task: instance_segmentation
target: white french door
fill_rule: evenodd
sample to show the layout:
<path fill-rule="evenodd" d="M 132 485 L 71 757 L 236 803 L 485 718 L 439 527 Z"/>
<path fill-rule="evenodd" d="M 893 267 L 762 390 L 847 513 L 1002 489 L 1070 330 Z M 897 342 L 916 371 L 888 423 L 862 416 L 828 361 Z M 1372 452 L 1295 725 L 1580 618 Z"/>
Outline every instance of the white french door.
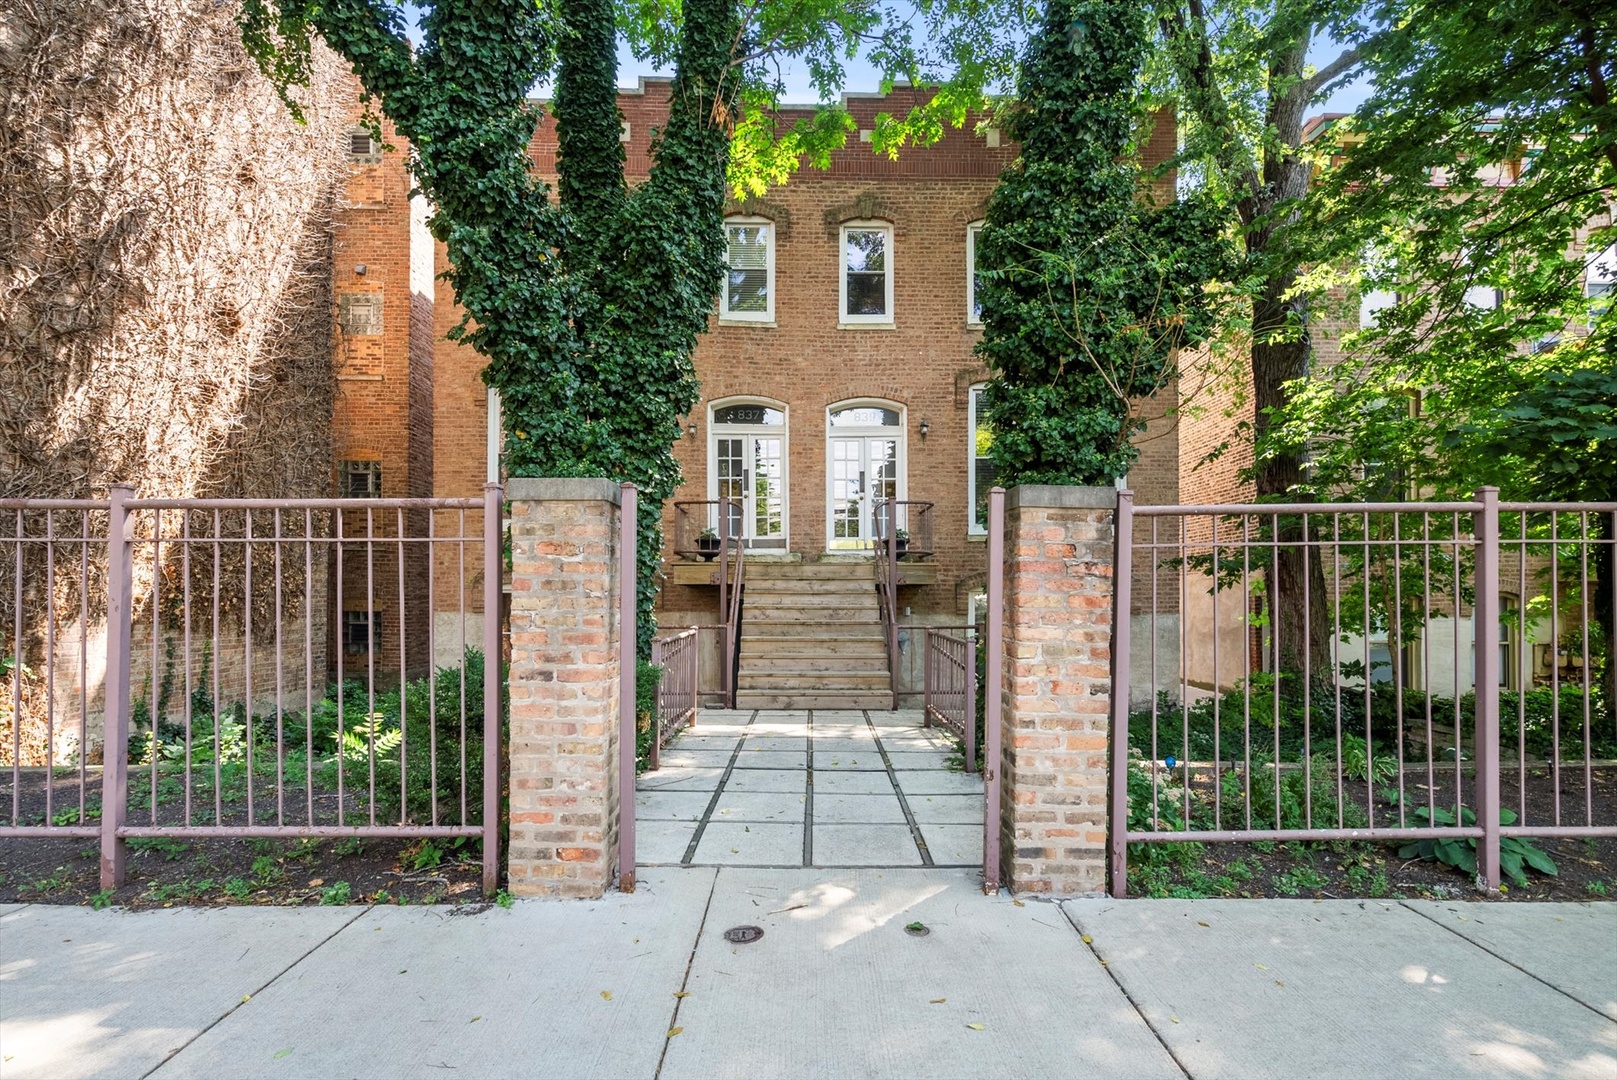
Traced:
<path fill-rule="evenodd" d="M 892 437 L 837 437 L 830 441 L 829 547 L 834 550 L 867 550 L 873 547 L 875 536 L 873 507 L 877 500 L 899 498 L 900 441 Z"/>
<path fill-rule="evenodd" d="M 740 499 L 739 507 L 732 505 L 728 533 L 741 537 L 749 548 L 786 548 L 785 437 L 779 432 L 759 433 L 739 432 L 727 425 L 716 427 L 711 447 L 712 497 Z"/>

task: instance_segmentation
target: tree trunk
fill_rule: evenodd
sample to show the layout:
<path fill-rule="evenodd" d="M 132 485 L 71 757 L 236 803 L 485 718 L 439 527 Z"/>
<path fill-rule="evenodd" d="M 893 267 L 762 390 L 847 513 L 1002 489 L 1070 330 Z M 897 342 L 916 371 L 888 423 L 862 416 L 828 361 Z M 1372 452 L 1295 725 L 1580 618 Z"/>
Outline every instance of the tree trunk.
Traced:
<path fill-rule="evenodd" d="M 1296 262 L 1285 253 L 1285 229 L 1296 221 L 1296 214 L 1276 209 L 1305 195 L 1312 178 L 1311 164 L 1300 155 L 1302 120 L 1310 95 L 1302 76 L 1309 36 L 1306 32 L 1272 58 L 1270 71 L 1271 101 L 1267 120 L 1276 137 L 1263 159 L 1261 186 L 1239 202 L 1250 262 L 1270 271 L 1253 303 L 1251 363 L 1253 385 L 1254 441 L 1261 447 L 1277 413 L 1287 402 L 1286 383 L 1308 375 L 1311 357 L 1307 299 L 1296 292 Z M 1303 542 L 1318 538 L 1314 521 L 1305 529 L 1300 515 L 1276 520 L 1278 548 L 1266 570 L 1276 671 L 1308 672 L 1312 679 L 1330 671 L 1330 646 L 1323 569 L 1318 549 L 1308 549 Z M 1255 491 L 1259 501 L 1306 501 L 1294 490 L 1302 478 L 1303 460 L 1300 448 L 1273 451 L 1256 463 Z"/>

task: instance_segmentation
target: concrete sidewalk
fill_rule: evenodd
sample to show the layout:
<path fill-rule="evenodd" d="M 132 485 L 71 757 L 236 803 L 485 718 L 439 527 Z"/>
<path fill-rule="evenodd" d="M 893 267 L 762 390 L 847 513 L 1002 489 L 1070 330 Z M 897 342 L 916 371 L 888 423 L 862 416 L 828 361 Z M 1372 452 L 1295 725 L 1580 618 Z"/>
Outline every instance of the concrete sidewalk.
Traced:
<path fill-rule="evenodd" d="M 1017 902 L 978 895 L 975 872 L 939 869 L 782 870 L 698 867 L 644 869 L 640 891 L 595 902 L 524 902 L 469 914 L 451 908 L 185 909 L 132 913 L 34 905 L 0 909 L 0 1076 L 500 1077 L 1412 1076 L 1617 1077 L 1617 906 L 1285 901 Z M 740 924 L 765 928 L 755 944 L 731 945 L 722 932 Z M 931 932 L 913 937 L 904 926 L 919 921 Z"/>

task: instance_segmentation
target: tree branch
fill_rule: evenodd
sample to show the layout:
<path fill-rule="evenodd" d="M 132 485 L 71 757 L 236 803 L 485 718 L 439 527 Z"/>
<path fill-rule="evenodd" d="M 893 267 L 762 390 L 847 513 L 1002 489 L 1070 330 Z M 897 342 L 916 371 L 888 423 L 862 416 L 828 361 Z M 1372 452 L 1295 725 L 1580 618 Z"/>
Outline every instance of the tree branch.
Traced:
<path fill-rule="evenodd" d="M 1305 101 L 1311 102 L 1321 88 L 1350 71 L 1361 63 L 1363 57 L 1359 48 L 1353 47 L 1346 50 L 1304 82 Z"/>

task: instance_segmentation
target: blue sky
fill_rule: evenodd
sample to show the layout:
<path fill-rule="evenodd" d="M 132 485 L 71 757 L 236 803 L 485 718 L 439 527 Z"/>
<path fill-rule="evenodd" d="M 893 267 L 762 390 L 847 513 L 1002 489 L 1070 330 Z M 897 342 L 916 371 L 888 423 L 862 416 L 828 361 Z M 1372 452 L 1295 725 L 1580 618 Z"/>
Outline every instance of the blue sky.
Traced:
<path fill-rule="evenodd" d="M 811 85 L 805 65 L 788 61 L 782 65 L 783 80 L 786 87 L 786 101 L 796 103 L 812 103 L 820 96 Z M 1322 112 L 1351 112 L 1369 95 L 1369 81 L 1361 79 L 1345 85 L 1324 102 L 1310 110 L 1310 115 Z M 880 76 L 876 68 L 862 57 L 846 64 L 847 80 L 843 90 L 857 92 L 870 92 L 878 89 Z M 646 75 L 669 74 L 636 60 L 625 43 L 620 43 L 618 62 L 618 81 L 620 86 L 633 87 L 639 78 Z M 1335 58 L 1341 48 L 1335 41 L 1319 40 L 1310 54 L 1310 61 L 1321 66 Z"/>
<path fill-rule="evenodd" d="M 787 102 L 812 103 L 820 97 L 809 81 L 806 66 L 796 62 L 785 62 L 781 67 Z M 1310 110 L 1310 115 L 1322 112 L 1351 112 L 1369 95 L 1370 87 L 1367 80 L 1361 79 L 1343 86 L 1328 99 Z M 621 42 L 618 52 L 618 82 L 620 86 L 633 87 L 641 77 L 668 73 L 635 59 L 625 42 Z M 870 92 L 878 89 L 880 77 L 875 67 L 862 57 L 846 63 L 845 91 Z M 1316 42 L 1309 59 L 1317 65 L 1327 63 L 1339 53 L 1341 47 L 1334 41 L 1323 39 Z M 413 5 L 405 4 L 411 37 L 419 43 L 416 27 L 418 9 Z M 538 91 L 543 97 L 549 88 L 541 86 Z"/>

